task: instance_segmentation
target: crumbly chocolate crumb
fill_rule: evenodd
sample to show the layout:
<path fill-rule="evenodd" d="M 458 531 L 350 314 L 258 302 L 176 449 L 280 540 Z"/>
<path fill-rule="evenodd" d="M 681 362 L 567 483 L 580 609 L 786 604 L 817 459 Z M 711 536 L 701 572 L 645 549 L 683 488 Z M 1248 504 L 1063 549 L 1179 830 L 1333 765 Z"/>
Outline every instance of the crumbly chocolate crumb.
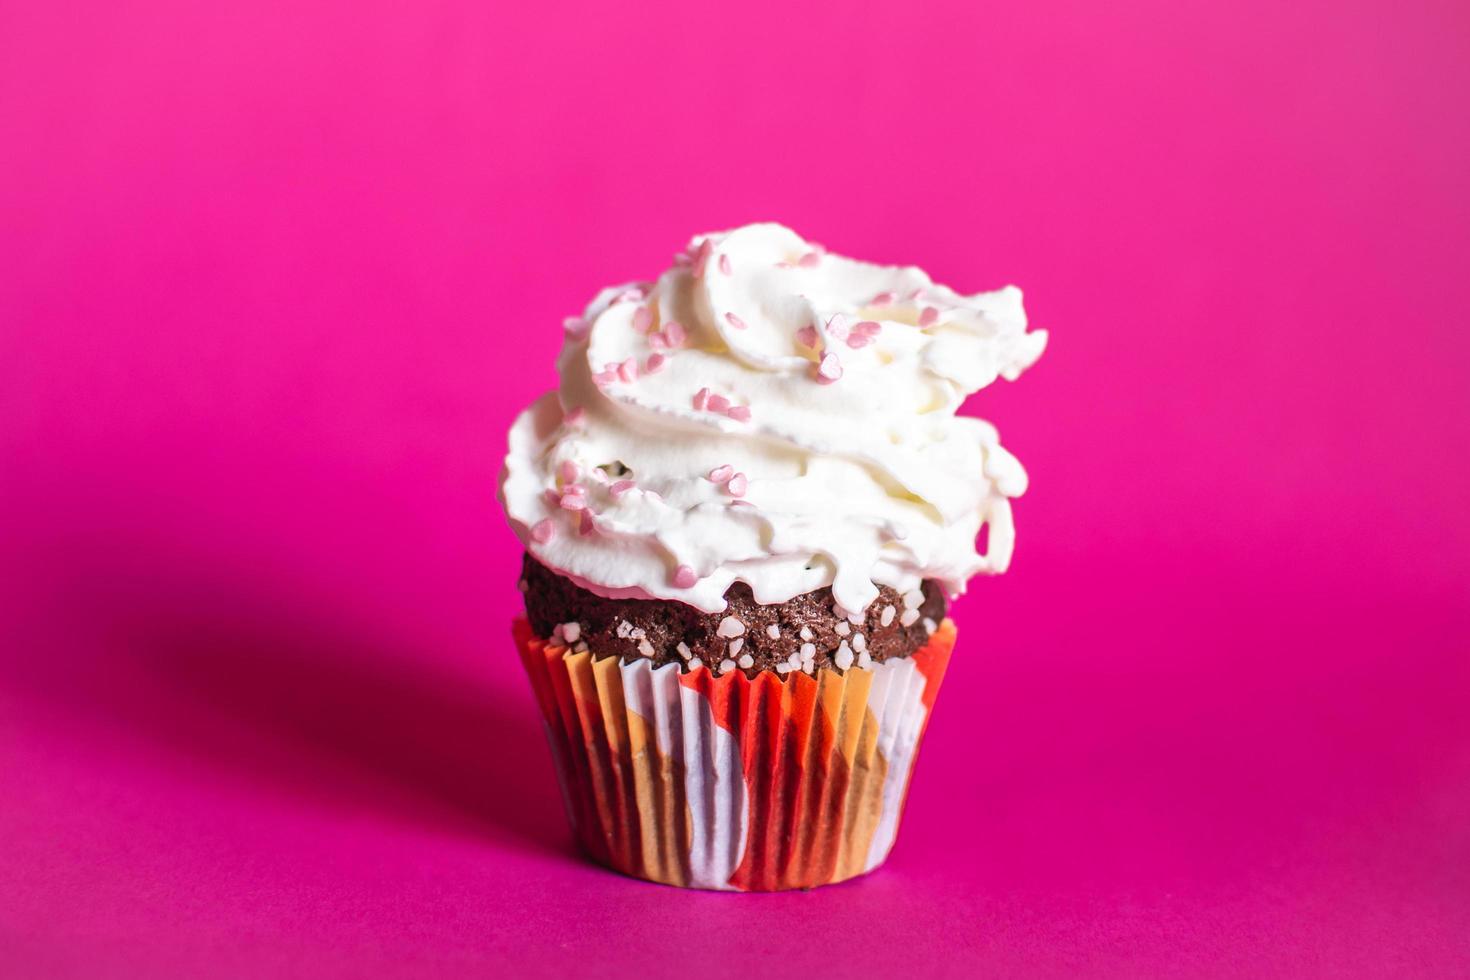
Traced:
<path fill-rule="evenodd" d="M 697 661 L 718 670 L 740 669 L 752 676 L 762 670 L 811 672 L 826 666 L 841 669 L 908 656 L 922 647 L 944 617 L 947 605 L 938 584 L 925 580 L 920 590 L 905 594 L 880 585 L 878 597 L 855 623 L 837 609 L 830 588 L 822 588 L 779 604 L 759 605 L 747 584 L 735 582 L 724 595 L 729 607 L 723 612 L 710 615 L 677 600 L 603 599 L 550 570 L 527 554 L 524 559 L 525 605 L 535 635 L 590 651 L 596 659 L 617 656 L 628 662 L 646 658 L 655 666 L 673 662 L 689 665 Z"/>

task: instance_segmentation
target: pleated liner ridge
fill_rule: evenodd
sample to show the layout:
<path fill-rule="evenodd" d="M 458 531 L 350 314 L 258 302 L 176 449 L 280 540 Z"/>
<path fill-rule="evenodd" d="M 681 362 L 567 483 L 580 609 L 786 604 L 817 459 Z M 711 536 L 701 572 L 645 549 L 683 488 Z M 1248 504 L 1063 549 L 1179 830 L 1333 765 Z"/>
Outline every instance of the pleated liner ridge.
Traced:
<path fill-rule="evenodd" d="M 684 674 L 675 663 L 656 668 L 646 661 L 597 660 L 536 639 L 524 619 L 516 621 L 515 635 L 544 719 L 568 817 L 581 844 L 593 859 L 627 875 L 684 887 L 753 891 L 807 888 L 864 874 L 883 862 L 893 844 L 916 752 L 956 638 L 949 619 L 913 656 L 844 672 L 760 672 L 753 681 L 737 670 L 716 677 L 704 666 Z"/>

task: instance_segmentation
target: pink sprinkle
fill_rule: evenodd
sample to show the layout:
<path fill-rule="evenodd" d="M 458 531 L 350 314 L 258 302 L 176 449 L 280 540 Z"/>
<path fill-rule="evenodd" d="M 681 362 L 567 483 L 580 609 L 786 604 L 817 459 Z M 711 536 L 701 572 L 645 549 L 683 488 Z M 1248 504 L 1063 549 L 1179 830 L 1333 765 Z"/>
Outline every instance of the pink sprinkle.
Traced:
<path fill-rule="evenodd" d="M 818 336 L 815 328 L 811 323 L 799 329 L 796 333 L 796 337 L 799 343 L 808 348 L 815 349 L 818 347 Z"/>
<path fill-rule="evenodd" d="M 574 483 L 577 479 L 580 472 L 577 464 L 573 461 L 568 459 L 561 462 L 558 467 L 558 474 L 563 481 L 567 483 Z"/>
<path fill-rule="evenodd" d="M 712 469 L 707 475 L 707 479 L 717 484 L 721 484 L 729 481 L 735 472 L 731 465 L 725 464 Z"/>
<path fill-rule="evenodd" d="M 644 368 L 645 372 L 650 374 L 655 373 L 664 366 L 666 359 L 661 353 L 653 353 L 647 360 Z"/>
<path fill-rule="evenodd" d="M 620 480 L 611 484 L 609 491 L 613 497 L 621 497 L 622 495 L 635 488 L 636 484 L 630 480 Z"/>
<path fill-rule="evenodd" d="M 583 510 L 580 516 L 579 533 L 580 536 L 590 536 L 596 529 L 596 521 L 591 511 Z"/>
<path fill-rule="evenodd" d="M 718 263 L 718 267 L 723 274 L 728 275 L 732 274 L 732 267 L 730 258 L 728 254 L 721 254 Z"/>
<path fill-rule="evenodd" d="M 732 496 L 739 497 L 743 497 L 748 489 L 748 480 L 745 474 L 741 473 L 737 473 L 731 477 L 726 485 L 726 489 Z"/>
<path fill-rule="evenodd" d="M 553 488 L 548 488 L 544 491 L 544 495 L 548 503 L 552 506 L 559 506 L 561 493 Z"/>
<path fill-rule="evenodd" d="M 923 292 L 923 287 L 918 287 L 913 290 L 907 295 L 906 300 L 912 302 L 918 299 Z"/>
<path fill-rule="evenodd" d="M 552 538 L 555 528 L 552 520 L 548 518 L 540 521 L 533 526 L 531 530 L 531 536 L 534 541 L 544 544 Z"/>
<path fill-rule="evenodd" d="M 560 499 L 559 503 L 561 508 L 566 510 L 577 511 L 585 510 L 588 505 L 587 501 L 584 495 L 573 493 L 566 493 Z"/>
<path fill-rule="evenodd" d="M 676 588 L 685 589 L 691 588 L 697 583 L 698 579 L 697 575 L 691 567 L 686 565 L 679 565 L 676 569 L 674 574 L 673 583 Z"/>
<path fill-rule="evenodd" d="M 572 483 L 567 485 L 563 488 L 562 493 L 585 497 L 587 492 L 586 487 L 581 484 L 576 483 Z"/>
<path fill-rule="evenodd" d="M 564 320 L 563 325 L 566 333 L 574 338 L 579 339 L 585 336 L 590 328 L 590 323 L 582 317 L 569 317 Z"/>
<path fill-rule="evenodd" d="M 668 344 L 661 332 L 654 332 L 649 334 L 647 338 L 650 349 L 656 351 L 667 349 Z"/>
<path fill-rule="evenodd" d="M 751 409 L 747 406 L 734 405 L 726 413 L 728 417 L 734 420 L 743 422 L 751 420 Z"/>
<path fill-rule="evenodd" d="M 565 424 L 573 426 L 579 426 L 585 421 L 586 415 L 585 407 L 577 406 L 565 414 L 564 419 Z"/>
<path fill-rule="evenodd" d="M 593 375 L 594 382 L 600 387 L 604 387 L 618 380 L 617 371 L 604 371 Z"/>
<path fill-rule="evenodd" d="M 693 406 L 695 410 L 702 411 L 707 408 L 710 392 L 707 387 L 699 390 L 693 397 Z"/>
<path fill-rule="evenodd" d="M 726 321 L 734 328 L 742 330 L 747 329 L 746 323 L 733 312 L 726 312 L 725 317 Z"/>
<path fill-rule="evenodd" d="M 835 354 L 829 352 L 823 355 L 817 370 L 816 380 L 823 384 L 830 384 L 842 378 L 843 370 L 840 363 Z"/>
<path fill-rule="evenodd" d="M 876 306 L 886 306 L 895 302 L 898 296 L 893 292 L 883 292 L 873 297 L 869 305 Z"/>
<path fill-rule="evenodd" d="M 665 326 L 662 332 L 669 346 L 675 348 L 682 346 L 687 338 L 685 328 L 677 321 L 669 321 Z"/>
<path fill-rule="evenodd" d="M 693 260 L 689 253 L 687 251 L 674 254 L 673 260 L 675 265 L 679 267 L 687 267 L 691 265 Z"/>
<path fill-rule="evenodd" d="M 723 414 L 727 412 L 731 404 L 728 399 L 724 396 L 716 394 L 711 394 L 708 398 L 707 403 L 707 407 L 709 411 L 719 414 Z"/>
<path fill-rule="evenodd" d="M 848 345 L 855 349 L 859 349 L 871 343 L 873 339 L 881 330 L 881 324 L 874 321 L 861 321 L 853 326 L 850 335 L 847 340 Z"/>
<path fill-rule="evenodd" d="M 709 258 L 713 248 L 713 242 L 707 238 L 702 240 L 694 256 L 694 268 L 693 273 L 695 278 L 702 278 Z"/>
<path fill-rule="evenodd" d="M 635 330 L 641 333 L 646 333 L 651 327 L 653 323 L 653 315 L 651 310 L 646 306 L 640 306 L 634 313 L 632 319 L 632 324 Z"/>
<path fill-rule="evenodd" d="M 614 299 L 613 303 L 631 302 L 643 299 L 643 292 L 637 288 L 631 288 L 622 292 Z"/>
<path fill-rule="evenodd" d="M 827 333 L 840 340 L 845 338 L 848 334 L 848 319 L 844 314 L 838 313 L 829 318 L 826 327 Z"/>
<path fill-rule="evenodd" d="M 797 266 L 804 268 L 811 268 L 817 266 L 821 257 L 821 253 L 817 251 L 811 251 L 802 256 L 798 261 Z"/>
<path fill-rule="evenodd" d="M 927 327 L 931 326 L 937 322 L 939 318 L 939 314 L 938 310 L 932 307 L 926 307 L 921 313 L 918 319 L 918 325 L 921 327 Z"/>
<path fill-rule="evenodd" d="M 638 376 L 638 368 L 636 360 L 630 357 L 617 367 L 617 374 L 620 380 L 626 383 L 632 383 Z"/>

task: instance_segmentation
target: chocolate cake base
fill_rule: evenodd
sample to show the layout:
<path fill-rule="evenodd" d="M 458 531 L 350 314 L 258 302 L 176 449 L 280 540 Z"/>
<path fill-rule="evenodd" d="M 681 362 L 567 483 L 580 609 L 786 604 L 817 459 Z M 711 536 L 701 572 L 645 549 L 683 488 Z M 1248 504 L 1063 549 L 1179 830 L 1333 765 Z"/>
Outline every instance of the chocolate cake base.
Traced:
<path fill-rule="evenodd" d="M 557 640 L 600 659 L 616 656 L 628 663 L 643 657 L 657 666 L 672 662 L 691 668 L 701 664 L 716 671 L 742 669 L 750 676 L 762 670 L 788 671 L 827 668 L 845 669 L 909 655 L 924 646 L 947 610 L 941 589 L 931 580 L 907 597 L 885 586 L 857 624 L 836 612 L 830 588 L 822 588 L 779 604 L 757 604 L 748 585 L 737 582 L 725 593 L 727 611 L 713 615 L 674 600 L 608 599 L 593 594 L 525 555 L 521 584 L 529 623 L 538 637 Z"/>

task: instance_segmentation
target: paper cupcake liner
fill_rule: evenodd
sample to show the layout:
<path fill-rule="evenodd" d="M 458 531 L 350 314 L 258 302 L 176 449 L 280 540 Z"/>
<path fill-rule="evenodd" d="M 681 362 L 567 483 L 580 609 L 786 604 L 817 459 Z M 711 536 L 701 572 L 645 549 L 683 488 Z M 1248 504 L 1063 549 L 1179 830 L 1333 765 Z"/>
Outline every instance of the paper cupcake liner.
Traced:
<path fill-rule="evenodd" d="M 716 677 L 704 666 L 683 674 L 679 665 L 591 658 L 535 638 L 523 619 L 514 632 L 542 713 L 570 824 L 591 858 L 630 876 L 683 887 L 751 891 L 809 888 L 866 873 L 881 864 L 893 844 L 918 746 L 954 644 L 955 626 L 946 619 L 927 645 L 908 658 L 892 659 L 869 668 L 780 674 L 763 670 L 753 681 L 737 670 Z"/>

